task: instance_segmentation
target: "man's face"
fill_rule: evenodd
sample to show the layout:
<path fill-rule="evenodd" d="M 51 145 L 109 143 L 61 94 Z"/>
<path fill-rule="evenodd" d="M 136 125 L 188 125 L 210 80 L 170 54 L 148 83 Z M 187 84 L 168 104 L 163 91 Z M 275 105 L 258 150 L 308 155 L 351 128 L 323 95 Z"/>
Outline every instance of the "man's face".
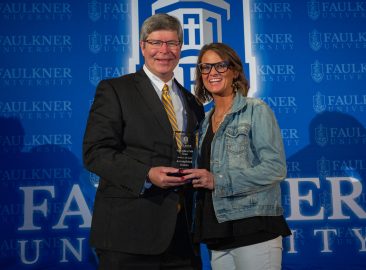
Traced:
<path fill-rule="evenodd" d="M 163 43 L 161 47 L 154 45 L 141 41 L 140 46 L 145 60 L 145 64 L 148 69 L 162 80 L 165 82 L 169 81 L 172 77 L 173 71 L 179 62 L 181 50 L 181 46 L 170 46 L 169 47 L 167 43 Z M 179 42 L 178 36 L 176 31 L 162 30 L 158 30 L 160 31 L 155 31 L 148 35 L 146 40 L 151 41 L 161 41 L 168 42 L 166 41 Z"/>

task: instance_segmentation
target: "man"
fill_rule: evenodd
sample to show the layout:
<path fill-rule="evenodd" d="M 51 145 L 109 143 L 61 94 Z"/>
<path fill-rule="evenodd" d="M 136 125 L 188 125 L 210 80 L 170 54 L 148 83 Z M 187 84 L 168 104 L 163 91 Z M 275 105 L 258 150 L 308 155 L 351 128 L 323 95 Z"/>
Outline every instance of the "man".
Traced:
<path fill-rule="evenodd" d="M 95 199 L 90 242 L 96 249 L 100 260 L 99 269 L 149 269 L 200 269 L 200 259 L 194 255 L 189 236 L 189 228 L 191 220 L 190 192 L 187 184 L 182 177 L 171 175 L 178 173 L 178 169 L 174 167 L 178 145 L 175 131 L 195 132 L 204 115 L 202 106 L 197 103 L 195 98 L 174 79 L 173 71 L 179 61 L 183 37 L 181 25 L 177 19 L 167 14 L 156 14 L 146 20 L 142 27 L 140 35 L 140 45 L 145 61 L 143 69 L 135 73 L 113 79 L 101 81 L 98 86 L 87 124 L 83 146 L 84 163 L 89 170 L 100 176 L 100 181 Z M 174 123 L 167 111 L 161 95 L 167 84 L 174 114 Z M 185 200 L 179 201 L 184 190 Z"/>

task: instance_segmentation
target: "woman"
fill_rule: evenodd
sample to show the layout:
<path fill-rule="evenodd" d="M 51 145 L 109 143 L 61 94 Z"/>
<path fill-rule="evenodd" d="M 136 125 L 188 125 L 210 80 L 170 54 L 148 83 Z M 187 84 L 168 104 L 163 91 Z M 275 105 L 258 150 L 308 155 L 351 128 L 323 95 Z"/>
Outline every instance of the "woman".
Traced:
<path fill-rule="evenodd" d="M 196 94 L 201 103 L 213 99 L 214 107 L 207 115 L 201 126 L 198 148 L 199 152 L 197 161 L 199 169 L 184 169 L 185 179 L 192 179 L 193 188 L 198 188 L 196 206 L 195 239 L 206 244 L 212 253 L 211 265 L 214 270 L 243 269 L 280 269 L 282 258 L 282 237 L 290 235 L 291 233 L 282 214 L 280 183 L 286 176 L 285 156 L 280 131 L 273 113 L 265 103 L 258 99 L 246 97 L 249 88 L 240 59 L 233 49 L 222 43 L 211 43 L 203 47 L 198 58 L 196 74 Z"/>

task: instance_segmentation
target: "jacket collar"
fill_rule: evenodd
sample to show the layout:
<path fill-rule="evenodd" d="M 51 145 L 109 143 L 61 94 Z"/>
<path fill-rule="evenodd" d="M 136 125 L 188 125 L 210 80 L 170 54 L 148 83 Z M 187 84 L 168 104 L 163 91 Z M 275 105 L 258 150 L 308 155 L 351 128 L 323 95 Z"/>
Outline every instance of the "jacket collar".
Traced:
<path fill-rule="evenodd" d="M 247 97 L 246 97 L 239 93 L 236 93 L 236 94 L 233 101 L 233 105 L 231 111 L 227 114 L 229 115 L 233 113 L 235 113 L 242 109 L 246 106 L 247 102 Z M 212 108 L 208 113 L 208 115 L 211 115 L 213 113 L 214 107 L 212 107 Z"/>
<path fill-rule="evenodd" d="M 227 115 L 230 115 L 239 111 L 246 107 L 247 103 L 247 97 L 246 97 L 239 93 L 236 93 L 235 97 L 234 98 L 232 109 Z M 207 128 L 209 121 L 214 110 L 214 106 L 209 112 L 207 112 L 206 116 L 203 122 L 202 121 L 202 126 L 205 130 Z"/>
<path fill-rule="evenodd" d="M 234 98 L 233 104 L 231 112 L 227 113 L 230 114 L 235 113 L 242 109 L 246 106 L 247 102 L 247 97 L 245 97 L 241 94 L 237 92 Z"/>

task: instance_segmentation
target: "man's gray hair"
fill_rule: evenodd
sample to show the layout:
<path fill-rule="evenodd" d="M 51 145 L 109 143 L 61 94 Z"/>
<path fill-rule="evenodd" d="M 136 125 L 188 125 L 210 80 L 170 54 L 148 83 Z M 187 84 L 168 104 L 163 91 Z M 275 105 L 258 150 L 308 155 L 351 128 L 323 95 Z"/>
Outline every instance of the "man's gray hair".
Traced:
<path fill-rule="evenodd" d="M 175 31 L 177 32 L 179 41 L 182 42 L 183 40 L 183 32 L 181 24 L 179 20 L 175 17 L 167 14 L 161 13 L 157 14 L 155 14 L 145 20 L 141 28 L 140 35 L 140 41 L 144 41 L 147 39 L 148 35 L 155 31 L 164 30 Z"/>

